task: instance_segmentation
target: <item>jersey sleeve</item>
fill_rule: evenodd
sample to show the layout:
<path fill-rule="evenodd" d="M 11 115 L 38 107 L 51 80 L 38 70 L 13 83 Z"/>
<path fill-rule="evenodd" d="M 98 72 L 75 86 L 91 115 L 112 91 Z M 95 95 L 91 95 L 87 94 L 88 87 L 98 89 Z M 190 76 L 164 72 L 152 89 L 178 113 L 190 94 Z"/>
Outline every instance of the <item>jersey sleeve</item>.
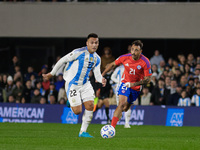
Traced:
<path fill-rule="evenodd" d="M 97 61 L 93 70 L 95 78 L 99 83 L 102 83 L 102 78 L 103 78 L 101 74 L 100 68 L 101 62 L 101 60 L 99 56 L 97 56 Z"/>
<path fill-rule="evenodd" d="M 122 65 L 123 60 L 123 57 L 120 57 L 115 60 L 115 63 L 118 67 L 121 63 Z"/>
<path fill-rule="evenodd" d="M 111 80 L 115 82 L 116 83 L 118 83 L 119 82 L 117 77 L 118 75 L 118 70 L 119 72 L 118 66 L 114 71 L 111 76 Z"/>
<path fill-rule="evenodd" d="M 70 62 L 74 60 L 76 60 L 79 55 L 79 53 L 75 50 L 73 51 L 70 53 L 69 53 L 60 59 L 53 68 L 51 72 L 50 73 L 50 74 L 55 75 L 56 73 L 60 68 L 63 64 Z"/>
<path fill-rule="evenodd" d="M 145 64 L 144 69 L 144 76 L 151 76 L 152 74 L 151 66 L 149 61 Z"/>

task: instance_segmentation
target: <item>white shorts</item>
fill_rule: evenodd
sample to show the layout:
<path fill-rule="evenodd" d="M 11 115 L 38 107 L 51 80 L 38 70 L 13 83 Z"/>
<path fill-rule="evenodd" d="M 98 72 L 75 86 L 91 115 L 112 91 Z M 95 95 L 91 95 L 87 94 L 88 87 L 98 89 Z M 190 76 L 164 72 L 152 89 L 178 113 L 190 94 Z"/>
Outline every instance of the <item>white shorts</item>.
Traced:
<path fill-rule="evenodd" d="M 65 84 L 65 88 L 69 102 L 71 107 L 73 107 L 78 106 L 87 101 L 94 101 L 95 96 L 94 93 L 93 87 L 91 85 L 89 81 L 83 85 L 76 85 L 72 84 L 70 88 L 68 89 L 69 84 L 67 83 Z"/>

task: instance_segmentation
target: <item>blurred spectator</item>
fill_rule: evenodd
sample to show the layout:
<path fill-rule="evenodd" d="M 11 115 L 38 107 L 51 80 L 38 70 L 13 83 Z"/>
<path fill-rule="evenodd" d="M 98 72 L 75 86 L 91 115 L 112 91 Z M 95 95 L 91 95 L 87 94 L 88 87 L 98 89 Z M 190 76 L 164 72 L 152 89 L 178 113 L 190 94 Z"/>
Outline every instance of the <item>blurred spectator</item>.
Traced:
<path fill-rule="evenodd" d="M 197 57 L 197 62 L 195 63 L 200 64 L 200 56 Z"/>
<path fill-rule="evenodd" d="M 103 51 L 103 55 L 101 57 L 101 72 L 103 72 L 108 64 L 114 61 L 115 59 L 116 58 L 112 55 L 112 51 L 110 47 L 104 47 Z"/>
<path fill-rule="evenodd" d="M 178 84 L 180 83 L 181 73 L 181 72 L 179 68 L 176 68 L 175 71 L 174 79 L 177 80 Z"/>
<path fill-rule="evenodd" d="M 22 104 L 26 103 L 26 101 L 24 97 L 22 97 L 21 102 Z"/>
<path fill-rule="evenodd" d="M 35 88 L 36 80 L 37 82 L 35 75 L 33 73 L 30 78 L 31 83 L 31 87 L 34 88 Z"/>
<path fill-rule="evenodd" d="M 175 93 L 170 95 L 168 101 L 167 105 L 172 105 L 177 106 L 179 99 L 180 97 L 181 99 L 182 86 L 180 85 L 179 84 L 176 88 L 176 92 Z"/>
<path fill-rule="evenodd" d="M 49 89 L 46 91 L 45 96 L 47 100 L 48 103 L 50 103 L 50 96 L 53 95 L 54 95 L 55 98 L 55 102 L 57 102 L 58 93 L 55 89 L 55 87 L 54 83 L 51 83 Z"/>
<path fill-rule="evenodd" d="M 66 103 L 66 102 L 64 98 L 60 98 L 62 99 L 59 99 L 59 104 L 65 105 Z"/>
<path fill-rule="evenodd" d="M 196 69 L 200 69 L 200 63 L 197 63 L 196 67 L 194 68 Z M 200 57 L 199 56 L 199 58 L 200 58 Z"/>
<path fill-rule="evenodd" d="M 170 89 L 170 94 L 172 94 L 176 93 L 177 81 L 175 80 L 171 80 L 170 86 L 169 91 Z"/>
<path fill-rule="evenodd" d="M 168 71 L 167 72 L 171 71 L 171 68 L 167 65 L 166 64 L 164 70 Z"/>
<path fill-rule="evenodd" d="M 147 87 L 143 87 L 142 93 L 143 93 L 140 97 L 141 101 L 140 104 L 143 105 L 150 105 L 151 93 L 150 93 L 148 88 Z"/>
<path fill-rule="evenodd" d="M 180 79 L 180 84 L 183 88 L 183 89 L 187 88 L 185 87 L 188 86 L 188 81 L 185 75 L 182 75 Z"/>
<path fill-rule="evenodd" d="M 185 89 L 186 91 L 187 95 L 191 100 L 192 94 L 193 96 L 192 91 L 192 87 L 188 85 L 188 87 L 187 85 Z"/>
<path fill-rule="evenodd" d="M 184 74 L 187 78 L 191 75 L 193 75 L 193 73 L 192 73 L 190 68 L 191 68 L 189 64 L 185 64 L 184 70 Z"/>
<path fill-rule="evenodd" d="M 42 81 L 43 77 L 42 78 L 42 74 L 46 74 L 48 69 L 47 65 L 43 65 L 40 72 L 38 74 L 38 81 Z"/>
<path fill-rule="evenodd" d="M 191 94 L 194 94 L 195 90 L 194 92 L 195 87 L 194 84 L 194 79 L 193 78 L 189 78 L 188 83 L 188 84 L 191 88 L 192 92 L 191 90 Z"/>
<path fill-rule="evenodd" d="M 65 98 L 63 99 L 67 100 L 67 97 L 66 92 L 64 86 L 61 88 L 60 89 L 58 93 L 58 100 L 60 100 L 61 98 Z"/>
<path fill-rule="evenodd" d="M 25 81 L 30 80 L 31 75 L 35 75 L 36 80 L 37 78 L 37 73 L 35 73 L 33 68 L 34 67 L 30 66 L 27 68 L 27 72 L 24 76 L 24 81 L 27 82 Z"/>
<path fill-rule="evenodd" d="M 184 89 L 181 93 L 181 98 L 179 98 L 178 105 L 179 106 L 191 106 L 191 102 L 189 96 L 188 98 L 187 93 Z"/>
<path fill-rule="evenodd" d="M 158 75 L 159 74 L 157 65 L 155 64 L 153 64 L 151 69 L 152 71 L 152 73 L 156 73 Z"/>
<path fill-rule="evenodd" d="M 15 101 L 15 103 L 20 103 L 21 101 L 20 97 L 19 99 L 18 97 Z"/>
<path fill-rule="evenodd" d="M 194 82 L 194 86 L 196 87 L 200 80 L 199 79 L 197 76 L 193 76 Z"/>
<path fill-rule="evenodd" d="M 132 44 L 128 45 L 127 50 L 128 53 L 131 53 L 131 49 L 132 45 L 130 45 Z"/>
<path fill-rule="evenodd" d="M 3 78 L 1 73 L 0 75 L 0 85 L 1 89 L 3 85 Z"/>
<path fill-rule="evenodd" d="M 159 79 L 158 82 L 158 86 L 155 87 L 152 92 L 151 101 L 151 105 L 165 105 L 167 102 L 168 97 L 170 93 L 170 92 L 169 90 L 165 88 L 164 84 L 164 80 L 163 79 Z"/>
<path fill-rule="evenodd" d="M 50 95 L 49 98 L 49 103 L 52 104 L 56 104 L 56 100 L 55 95 Z"/>
<path fill-rule="evenodd" d="M 200 69 L 196 68 L 194 72 L 194 75 L 198 77 L 200 81 Z"/>
<path fill-rule="evenodd" d="M 200 88 L 197 88 L 196 90 L 196 94 L 193 95 L 192 98 L 191 102 L 192 106 L 196 106 L 199 107 L 200 105 Z"/>
<path fill-rule="evenodd" d="M 42 96 L 40 99 L 40 104 L 46 104 L 46 98 Z"/>
<path fill-rule="evenodd" d="M 168 78 L 168 72 L 169 71 L 165 70 L 163 72 L 160 77 L 162 76 L 162 77 L 164 80 L 167 76 Z"/>
<path fill-rule="evenodd" d="M 179 69 L 181 71 L 179 67 L 178 62 L 177 60 L 173 60 L 173 65 L 172 70 L 175 75 L 177 69 Z"/>
<path fill-rule="evenodd" d="M 11 103 L 15 103 L 15 99 L 13 95 L 9 95 L 11 96 L 8 96 L 8 102 Z"/>
<path fill-rule="evenodd" d="M 167 89 L 171 89 L 171 80 L 169 76 L 166 76 L 165 79 L 165 86 Z"/>
<path fill-rule="evenodd" d="M 16 86 L 13 90 L 12 94 L 15 98 L 16 99 L 21 99 L 23 95 L 23 87 L 21 81 L 17 81 L 16 84 Z"/>
<path fill-rule="evenodd" d="M 3 74 L 3 82 L 1 84 L 2 88 L 5 88 L 7 84 L 7 75 L 5 74 Z M 11 77 L 12 77 L 12 76 L 11 75 Z"/>
<path fill-rule="evenodd" d="M 61 72 L 57 77 L 57 82 L 55 82 L 55 88 L 58 92 L 60 89 L 61 88 L 64 86 L 65 82 L 63 78 L 63 74 Z"/>
<path fill-rule="evenodd" d="M 192 70 L 190 71 L 193 72 L 194 71 L 195 65 L 196 64 L 195 60 L 194 55 L 190 53 L 191 54 L 188 54 L 187 58 L 187 62 L 191 67 Z"/>
<path fill-rule="evenodd" d="M 16 65 L 15 68 L 14 78 L 14 82 L 17 82 L 15 81 L 20 80 L 23 84 L 23 76 L 20 70 L 20 66 Z"/>
<path fill-rule="evenodd" d="M 167 64 L 165 65 L 169 66 L 170 69 L 172 69 L 173 65 L 173 59 L 171 58 L 169 58 Z"/>
<path fill-rule="evenodd" d="M 151 66 L 152 65 L 157 64 L 155 65 L 159 66 L 161 61 L 164 61 L 164 59 L 160 53 L 159 50 L 155 50 L 154 53 L 154 57 L 153 55 L 150 59 Z"/>
<path fill-rule="evenodd" d="M 43 89 L 42 84 L 41 82 L 36 82 L 36 88 L 39 89 L 42 96 L 45 96 L 45 92 L 47 92 Z"/>
<path fill-rule="evenodd" d="M 161 60 L 158 68 L 158 72 L 161 74 L 162 74 L 165 68 L 165 61 L 163 60 Z"/>
<path fill-rule="evenodd" d="M 7 80 L 7 84 L 5 88 L 6 95 L 7 99 L 13 92 L 13 91 L 15 88 L 16 87 L 14 83 L 13 84 L 13 80 L 12 76 L 8 76 Z"/>
<path fill-rule="evenodd" d="M 40 103 L 41 95 L 39 89 L 36 88 L 34 91 L 34 94 L 31 99 L 31 103 L 38 103 L 39 104 Z"/>
<path fill-rule="evenodd" d="M 151 77 L 151 81 L 154 87 L 157 85 L 157 75 L 158 77 L 157 73 L 153 73 Z"/>
<path fill-rule="evenodd" d="M 186 59 L 184 55 L 180 55 L 179 62 L 179 66 L 181 71 L 182 71 L 183 73 L 184 69 L 186 63 Z"/>
<path fill-rule="evenodd" d="M 9 69 L 9 74 L 12 76 L 14 76 L 15 70 L 15 66 L 20 66 L 19 60 L 17 56 L 14 56 L 12 60 L 12 62 L 9 68 L 10 70 Z"/>
<path fill-rule="evenodd" d="M 4 102 L 3 95 L 3 90 L 0 86 L 0 102 Z"/>
<path fill-rule="evenodd" d="M 26 103 L 30 103 L 31 102 L 31 98 L 33 94 L 33 90 L 34 91 L 32 87 L 31 86 L 31 81 L 29 80 L 27 80 L 25 86 L 23 93 L 23 97 L 24 97 Z"/>
<path fill-rule="evenodd" d="M 47 91 L 49 89 L 50 85 L 50 81 L 45 79 L 46 78 L 43 78 L 42 85 L 45 91 Z"/>
<path fill-rule="evenodd" d="M 170 72 L 169 70 L 168 75 L 171 79 L 174 79 L 174 73 L 171 71 Z"/>

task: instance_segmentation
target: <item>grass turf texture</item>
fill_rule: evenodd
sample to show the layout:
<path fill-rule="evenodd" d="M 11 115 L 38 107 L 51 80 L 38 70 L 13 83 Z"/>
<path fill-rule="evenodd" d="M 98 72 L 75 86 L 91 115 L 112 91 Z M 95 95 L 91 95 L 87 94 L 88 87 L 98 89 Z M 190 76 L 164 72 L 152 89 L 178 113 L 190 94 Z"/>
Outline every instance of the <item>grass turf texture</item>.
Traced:
<path fill-rule="evenodd" d="M 78 135 L 80 128 L 80 124 L 73 125 L 65 124 L 53 124 L 48 123 L 40 124 L 9 123 L 0 123 L 0 150 L 75 150 L 73 149 L 83 150 L 81 149 L 89 150 L 93 149 L 98 150 L 159 150 L 200 150 L 200 127 L 177 127 L 155 126 L 134 126 L 130 129 L 124 129 L 123 126 L 117 125 L 116 128 L 116 136 L 111 139 L 105 139 L 101 138 L 100 134 L 100 130 L 103 125 L 95 124 L 91 124 L 88 129 L 88 132 L 96 138 L 79 138 Z"/>

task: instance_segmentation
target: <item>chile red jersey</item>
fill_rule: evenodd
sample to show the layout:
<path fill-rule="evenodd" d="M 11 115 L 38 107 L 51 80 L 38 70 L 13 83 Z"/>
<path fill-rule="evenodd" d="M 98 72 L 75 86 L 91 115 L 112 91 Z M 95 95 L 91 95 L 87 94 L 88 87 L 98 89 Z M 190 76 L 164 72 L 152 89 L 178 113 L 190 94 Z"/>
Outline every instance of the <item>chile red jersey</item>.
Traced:
<path fill-rule="evenodd" d="M 125 69 L 124 68 L 124 72 L 122 76 L 121 82 L 125 83 L 128 82 L 137 82 L 144 79 L 145 76 L 150 76 L 152 75 L 150 62 L 148 58 L 141 54 L 139 59 L 137 60 L 133 60 L 131 53 L 120 56 L 117 60 L 116 58 L 115 63 L 117 65 L 123 64 Z M 137 91 L 140 91 L 141 88 L 140 85 L 138 86 L 134 86 L 130 88 Z"/>

